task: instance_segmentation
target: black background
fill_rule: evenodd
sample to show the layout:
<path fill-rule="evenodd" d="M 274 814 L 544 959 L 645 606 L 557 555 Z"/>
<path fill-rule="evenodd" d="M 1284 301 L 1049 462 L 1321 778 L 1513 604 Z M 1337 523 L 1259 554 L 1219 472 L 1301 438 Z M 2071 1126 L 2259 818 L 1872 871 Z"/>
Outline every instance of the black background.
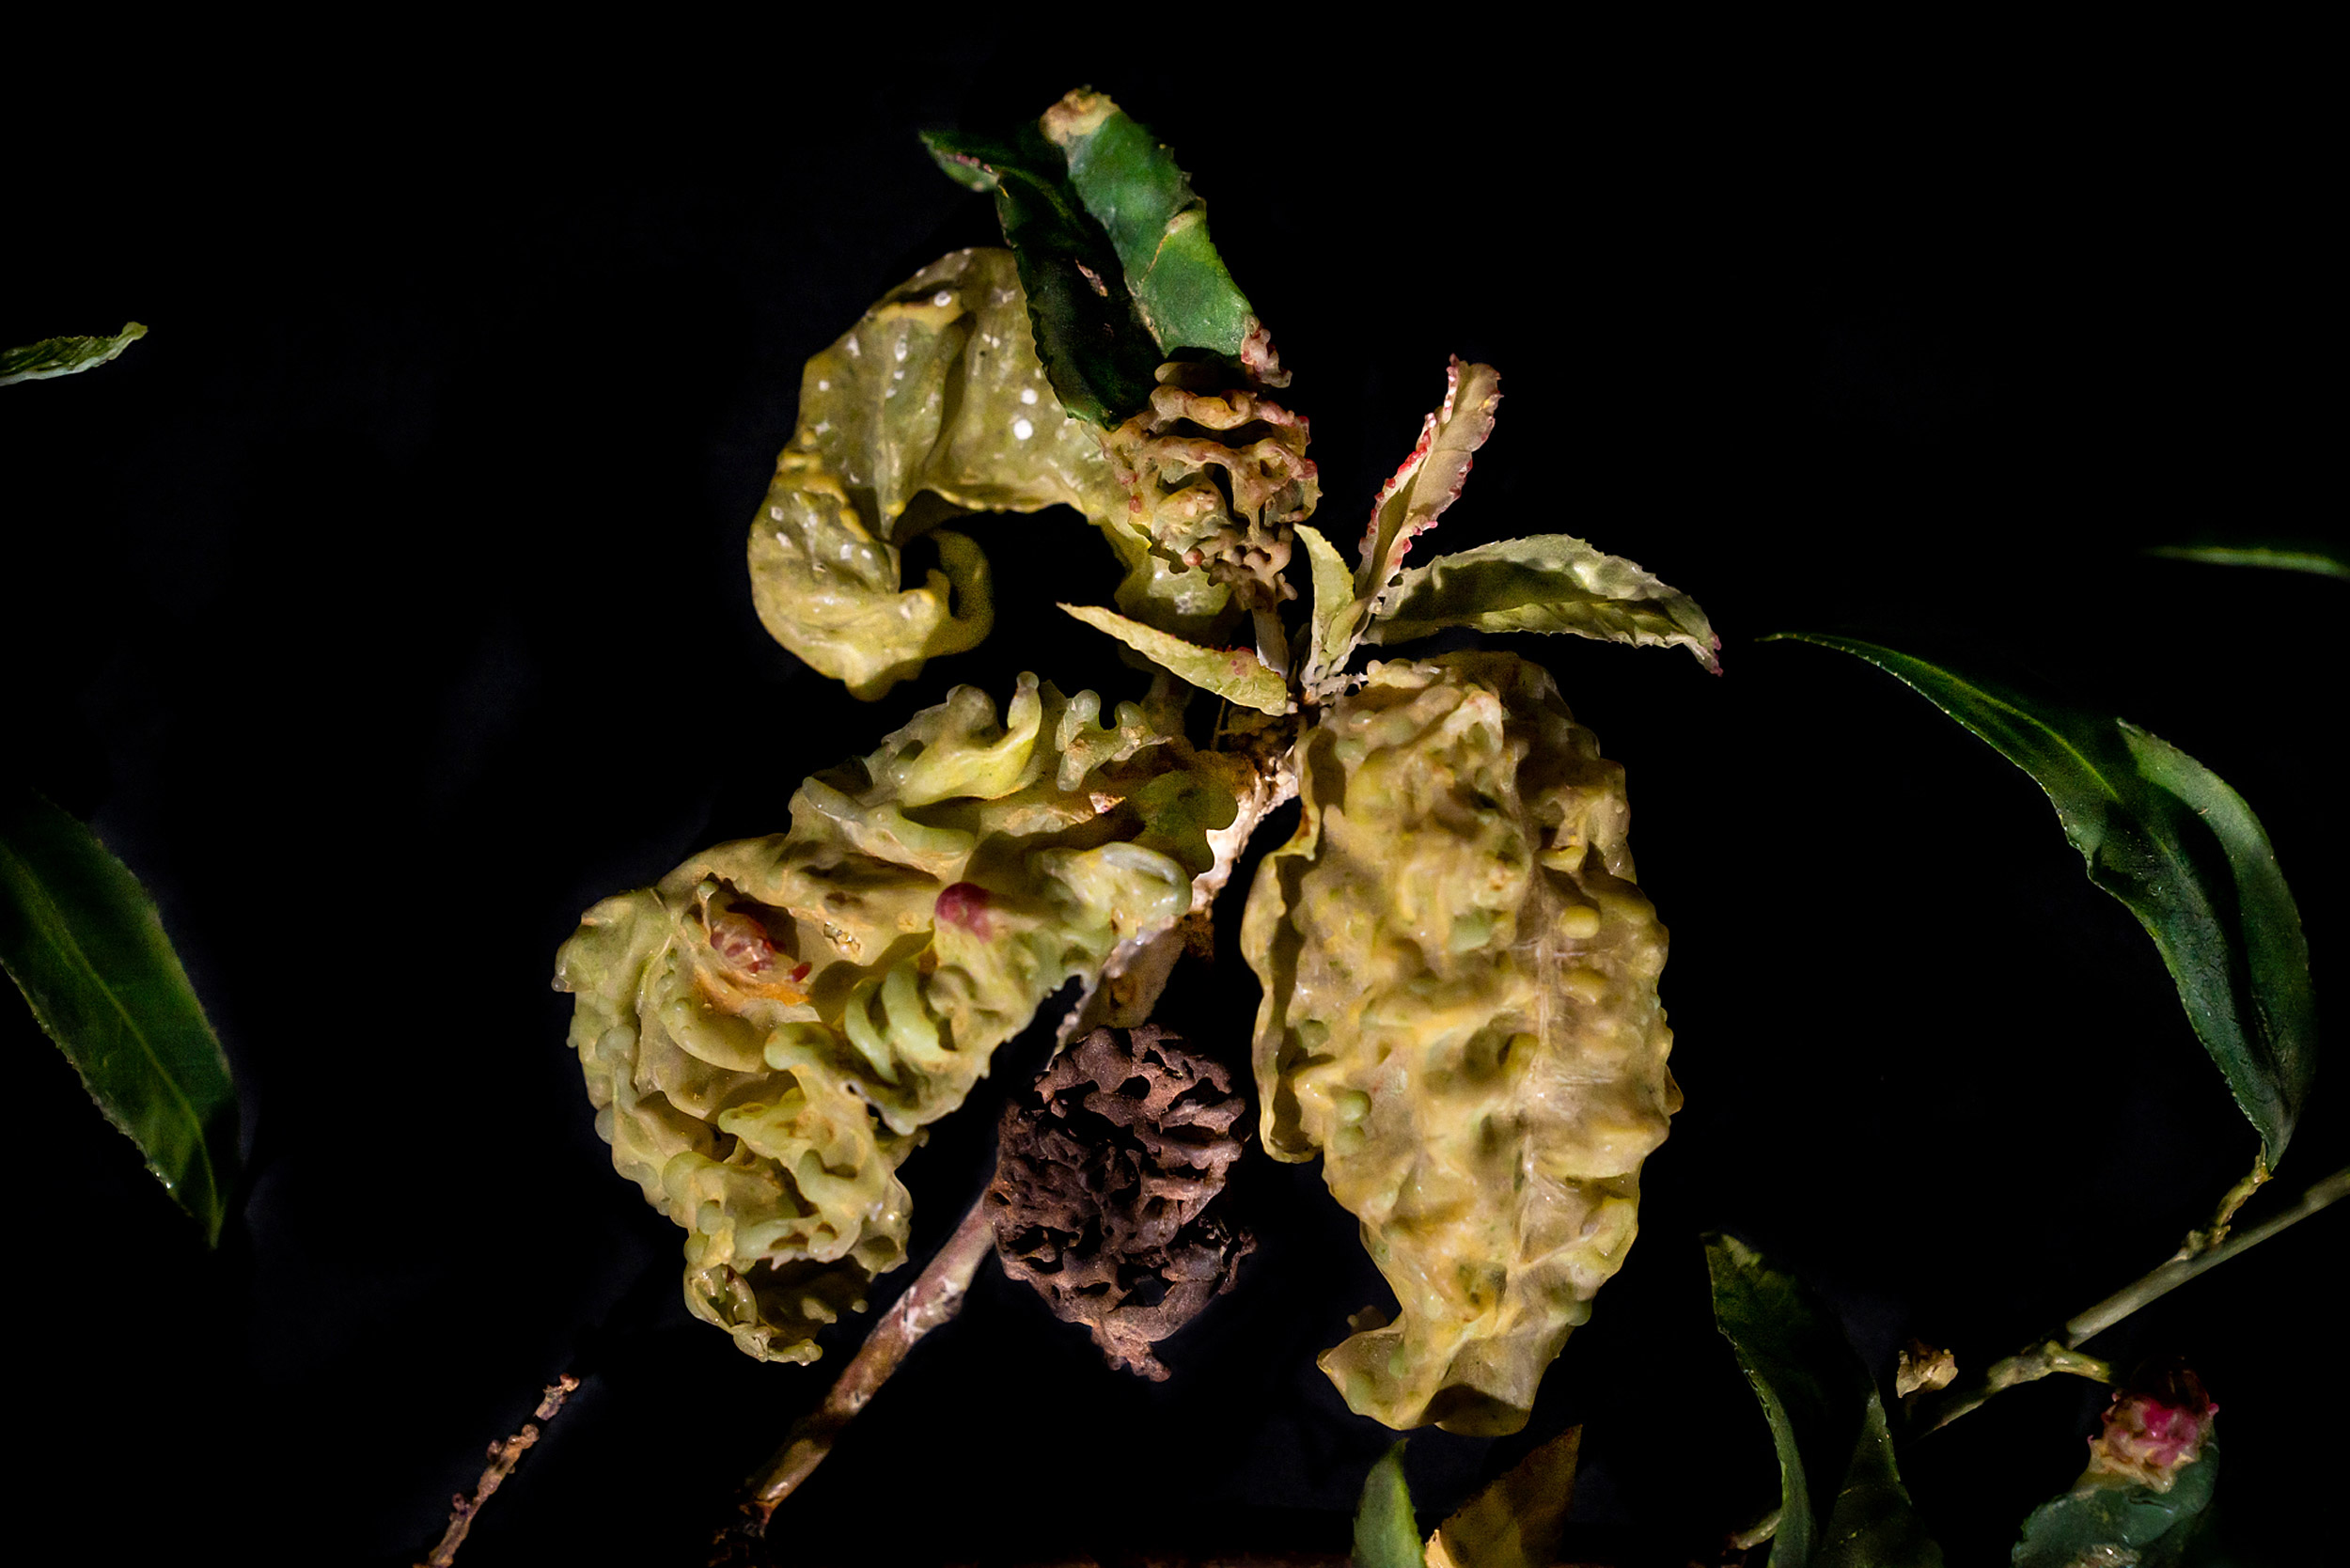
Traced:
<path fill-rule="evenodd" d="M 1546 39 L 1396 49 L 1375 71 L 1233 38 L 1199 66 L 1150 51 L 968 45 L 877 13 L 869 65 L 776 34 L 633 47 L 576 71 L 522 41 L 410 70 L 165 73 L 17 126 L 0 341 L 149 322 L 151 336 L 97 372 L 0 391 L 0 663 L 11 694 L 7 761 L 95 827 L 153 889 L 240 1076 L 250 1163 L 223 1246 L 209 1254 L 17 1006 L 0 1008 L 12 1084 L 20 1510 L 69 1523 L 90 1560 L 409 1562 L 558 1372 L 586 1384 L 480 1518 L 462 1563 L 695 1563 L 730 1493 L 837 1368 L 760 1367 L 682 1309 L 675 1231 L 608 1168 L 546 976 L 580 909 L 721 839 L 779 829 L 792 787 L 966 680 L 1003 698 L 1018 669 L 1128 697 L 1141 681 L 1051 603 L 1108 598 L 1109 555 L 1073 515 L 981 521 L 1000 588 L 995 637 L 866 707 L 771 644 L 750 612 L 741 537 L 793 420 L 799 365 L 917 265 L 994 234 L 991 210 L 929 166 L 917 127 L 1000 128 L 1090 80 L 1177 147 L 1313 418 L 1327 533 L 1348 543 L 1458 353 L 1500 368 L 1506 400 L 1463 501 L 1423 553 L 1526 531 L 1582 534 L 1696 595 L 1725 637 L 1721 680 L 1677 653 L 1521 638 L 1629 773 L 1641 877 L 1675 937 L 1665 984 L 1687 1107 L 1647 1170 L 1643 1237 L 1512 1440 L 1416 1436 L 1407 1461 L 1428 1522 L 1542 1437 L 1585 1423 L 1575 1549 L 1602 1560 L 1684 1562 L 1768 1506 L 1775 1483 L 1765 1429 L 1708 1316 L 1700 1232 L 1727 1227 L 1814 1282 L 1881 1378 L 1906 1334 L 1996 1356 L 2159 1262 L 2256 1150 L 2129 914 L 2091 886 L 2030 782 L 1901 686 L 1839 653 L 1754 639 L 1780 628 L 1848 629 L 2132 717 L 2214 766 L 2260 810 L 2300 897 L 2323 997 L 2342 946 L 2339 582 L 2145 559 L 2149 543 L 2339 537 L 2334 320 L 2311 103 L 2285 77 L 2188 44 L 2159 68 L 2097 50 L 1928 77 L 1916 55 L 1764 73 Z M 1263 1240 L 1236 1291 L 1167 1348 L 1169 1385 L 1127 1379 L 991 1268 L 777 1521 L 790 1561 L 1035 1560 L 1075 1550 L 1341 1550 L 1362 1472 L 1392 1436 L 1347 1412 L 1311 1361 L 1383 1288 L 1313 1169 L 1253 1160 L 1233 1192 Z M 2342 1219 L 2329 1214 L 2142 1312 L 2095 1348 L 2187 1356 L 2225 1408 L 2223 1504 L 2236 1532 L 2281 1550 L 2330 1484 Z M 2100 1393 L 2062 1378 L 2015 1392 L 1909 1452 L 1910 1485 L 1954 1563 L 2003 1560 L 2016 1520 L 2076 1473 Z M 1042 1059 L 1034 1032 L 907 1168 L 921 1242 L 943 1233 L 982 1178 L 994 1106 Z M 1230 947 L 1178 979 L 1169 1011 L 1242 1064 L 1256 986 Z M 2343 1163 L 2350 1112 L 2327 1073 L 2281 1172 L 2288 1190 Z"/>

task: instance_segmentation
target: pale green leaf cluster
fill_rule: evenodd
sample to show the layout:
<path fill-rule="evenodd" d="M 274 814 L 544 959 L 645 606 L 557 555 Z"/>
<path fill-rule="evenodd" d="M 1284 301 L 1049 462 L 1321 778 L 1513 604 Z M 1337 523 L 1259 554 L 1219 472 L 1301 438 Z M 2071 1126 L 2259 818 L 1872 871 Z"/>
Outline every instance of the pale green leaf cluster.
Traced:
<path fill-rule="evenodd" d="M 1094 982 L 1114 955 L 1166 930 L 1193 906 L 1193 879 L 1214 862 L 1207 835 L 1231 823 L 1237 808 L 1225 773 L 1125 704 L 1104 725 L 1094 693 L 1069 698 L 1026 675 L 1000 720 L 984 693 L 960 686 L 862 758 L 806 780 L 792 798 L 789 833 L 720 846 L 684 863 L 655 886 L 599 903 L 558 956 L 556 985 L 578 996 L 571 1037 L 617 1168 L 686 1231 L 686 1304 L 760 1359 L 812 1360 L 816 1332 L 904 1257 L 910 1202 L 895 1173 L 927 1124 L 957 1107 L 1005 1042 L 1068 980 Z"/>
<path fill-rule="evenodd" d="M 1331 1193 L 1361 1220 L 1367 1246 L 1399 1299 L 1397 1321 L 1357 1334 L 1321 1358 L 1352 1408 L 1400 1429 L 1434 1422 L 1466 1433 L 1510 1433 L 1524 1424 L 1541 1377 L 1602 1283 L 1620 1268 L 1635 1233 L 1640 1163 L 1663 1139 L 1680 1097 L 1665 1063 L 1671 1040 L 1655 990 L 1666 954 L 1666 933 L 1633 877 L 1622 772 L 1567 712 L 1546 672 L 1508 653 L 1474 653 L 1379 666 L 1307 733 L 1294 751 L 1303 812 L 1294 837 L 1261 861 L 1244 920 L 1243 949 L 1265 988 L 1254 1039 L 1265 1149 L 1283 1161 L 1321 1158 Z"/>
<path fill-rule="evenodd" d="M 1684 646 L 1716 673 L 1718 641 L 1697 604 L 1634 564 L 1563 534 L 1499 541 L 1407 569 L 1403 564 L 1413 538 L 1432 527 L 1461 494 L 1475 454 L 1491 433 L 1499 397 L 1497 374 L 1489 366 L 1465 364 L 1456 357 L 1449 368 L 1446 399 L 1426 419 L 1416 448 L 1378 495 L 1351 581 L 1338 549 L 1315 530 L 1300 526 L 1315 588 L 1301 682 L 1308 700 L 1326 701 L 1347 686 L 1346 664 L 1361 644 L 1393 644 L 1455 627 L 1492 632 L 1554 632 L 1633 644 Z"/>

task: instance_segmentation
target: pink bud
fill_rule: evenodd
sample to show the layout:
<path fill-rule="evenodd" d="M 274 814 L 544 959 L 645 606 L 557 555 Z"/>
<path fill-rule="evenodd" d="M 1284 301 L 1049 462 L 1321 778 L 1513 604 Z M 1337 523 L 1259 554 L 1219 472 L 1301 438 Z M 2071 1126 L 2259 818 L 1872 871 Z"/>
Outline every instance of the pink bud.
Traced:
<path fill-rule="evenodd" d="M 2194 1373 L 2183 1364 L 2173 1362 L 2138 1370 L 2125 1388 L 2118 1390 L 2104 1417 L 2103 1431 L 2091 1440 L 2090 1472 L 2120 1476 L 2160 1493 L 2169 1491 L 2179 1469 L 2198 1459 L 2217 1407 Z"/>
<path fill-rule="evenodd" d="M 755 920 L 738 912 L 729 911 L 710 918 L 708 926 L 709 937 L 713 949 L 731 966 L 744 973 L 758 974 L 771 966 L 776 955 L 765 930 Z"/>
<path fill-rule="evenodd" d="M 990 896 L 983 887 L 966 882 L 951 885 L 938 894 L 933 918 L 939 923 L 965 930 L 983 941 L 992 938 L 994 924 L 989 916 Z"/>

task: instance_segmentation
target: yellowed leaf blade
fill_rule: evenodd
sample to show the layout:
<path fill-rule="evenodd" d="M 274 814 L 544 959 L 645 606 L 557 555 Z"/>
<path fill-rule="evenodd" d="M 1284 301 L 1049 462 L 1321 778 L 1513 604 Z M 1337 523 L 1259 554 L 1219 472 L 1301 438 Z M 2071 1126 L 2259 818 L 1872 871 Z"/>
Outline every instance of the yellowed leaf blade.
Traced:
<path fill-rule="evenodd" d="M 1290 695 L 1284 678 L 1265 666 L 1254 651 L 1246 649 L 1214 650 L 1201 647 L 1097 606 L 1077 606 L 1063 603 L 1058 606 L 1074 618 L 1116 638 L 1180 678 L 1239 705 L 1276 714 L 1288 711 Z"/>
<path fill-rule="evenodd" d="M 1549 1568 L 1555 1558 L 1574 1490 L 1581 1428 L 1572 1428 L 1530 1451 L 1520 1463 L 1470 1498 L 1429 1537 L 1426 1557 L 1428 1568 Z"/>

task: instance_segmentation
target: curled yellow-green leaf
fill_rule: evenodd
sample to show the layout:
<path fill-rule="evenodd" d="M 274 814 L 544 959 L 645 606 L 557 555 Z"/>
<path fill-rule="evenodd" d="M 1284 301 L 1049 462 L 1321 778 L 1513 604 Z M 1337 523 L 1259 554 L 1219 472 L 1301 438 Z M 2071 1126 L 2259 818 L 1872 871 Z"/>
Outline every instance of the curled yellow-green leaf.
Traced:
<path fill-rule="evenodd" d="M 966 513 L 1074 507 L 1105 531 L 1128 571 L 1118 602 L 1131 612 L 1174 629 L 1203 628 L 1225 604 L 1226 589 L 1152 555 L 1127 522 L 1127 497 L 1091 428 L 1065 415 L 1036 356 L 1024 293 L 1010 251 L 983 247 L 953 253 L 913 275 L 805 367 L 797 426 L 748 535 L 754 604 L 769 634 L 817 669 L 870 699 L 917 673 L 928 659 L 974 647 L 993 625 L 992 579 L 978 544 L 940 525 Z M 939 565 L 916 585 L 903 583 L 905 546 L 926 533 L 936 542 Z"/>
<path fill-rule="evenodd" d="M 790 832 L 720 846 L 690 859 L 655 886 L 598 903 L 558 955 L 556 986 L 577 996 L 570 1038 L 616 1167 L 686 1231 L 686 1305 L 760 1359 L 813 1360 L 815 1334 L 903 1258 L 911 1203 L 895 1172 L 928 1123 L 958 1107 L 993 1056 L 1067 980 L 1093 982 L 1115 955 L 1152 939 L 1193 907 L 1194 881 L 1216 860 L 1207 837 L 1235 815 L 1225 776 L 1125 703 L 1104 723 L 1094 693 L 1069 698 L 1026 675 L 1001 717 L 983 692 L 960 686 L 866 755 L 806 780 L 792 797 Z"/>

